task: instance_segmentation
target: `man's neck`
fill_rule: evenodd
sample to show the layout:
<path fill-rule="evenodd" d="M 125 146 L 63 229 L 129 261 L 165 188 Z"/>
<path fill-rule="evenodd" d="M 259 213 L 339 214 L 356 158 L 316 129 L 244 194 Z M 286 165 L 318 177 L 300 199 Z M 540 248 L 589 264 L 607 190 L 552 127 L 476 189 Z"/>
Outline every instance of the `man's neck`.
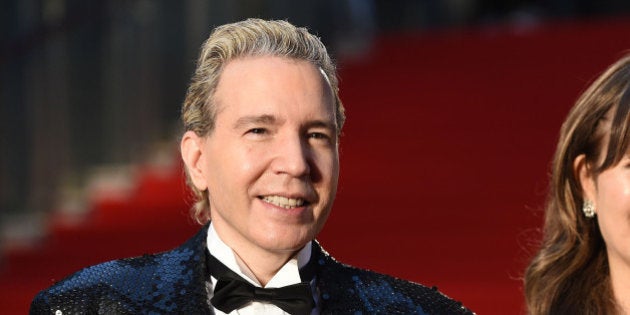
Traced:
<path fill-rule="evenodd" d="M 287 255 L 273 255 L 263 251 L 259 252 L 252 250 L 239 250 L 233 247 L 232 248 L 239 264 L 243 264 L 251 271 L 262 287 L 265 287 L 269 281 L 273 278 L 283 265 L 287 263 L 294 255 L 294 253 L 290 253 Z M 250 255 L 244 257 L 242 253 L 248 254 Z"/>
<path fill-rule="evenodd" d="M 262 287 L 265 287 L 267 284 L 278 272 L 299 250 L 275 251 L 266 250 L 248 242 L 239 235 L 232 235 L 229 230 L 221 229 L 221 226 L 213 225 L 216 233 L 223 243 L 229 247 L 234 254 L 237 263 L 241 269 L 249 270 L 254 275 L 247 275 L 255 277 Z"/>

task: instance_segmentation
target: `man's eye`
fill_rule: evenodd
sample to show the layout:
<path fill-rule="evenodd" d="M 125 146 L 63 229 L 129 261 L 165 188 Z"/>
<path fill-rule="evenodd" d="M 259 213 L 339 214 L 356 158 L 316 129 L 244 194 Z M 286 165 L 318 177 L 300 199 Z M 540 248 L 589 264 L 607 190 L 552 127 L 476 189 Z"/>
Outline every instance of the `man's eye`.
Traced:
<path fill-rule="evenodd" d="M 263 128 L 253 128 L 247 131 L 249 132 L 246 133 L 257 134 L 265 134 L 267 131 Z"/>
<path fill-rule="evenodd" d="M 314 139 L 324 139 L 324 140 L 329 138 L 327 134 L 317 132 L 313 132 L 308 135 L 309 138 Z"/>

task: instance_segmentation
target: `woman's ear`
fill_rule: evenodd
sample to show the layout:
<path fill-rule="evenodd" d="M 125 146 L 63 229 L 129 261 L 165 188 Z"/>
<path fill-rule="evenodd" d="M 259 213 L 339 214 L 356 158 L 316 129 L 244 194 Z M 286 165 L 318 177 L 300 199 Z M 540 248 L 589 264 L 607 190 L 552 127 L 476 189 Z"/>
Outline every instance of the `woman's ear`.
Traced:
<path fill-rule="evenodd" d="M 188 174 L 192 182 L 198 190 L 203 191 L 208 187 L 203 166 L 204 158 L 203 138 L 199 136 L 193 131 L 187 131 L 183 136 L 180 145 L 180 152 Z"/>
<path fill-rule="evenodd" d="M 573 166 L 574 175 L 578 180 L 582 189 L 582 197 L 584 201 L 588 200 L 588 201 L 592 202 L 596 209 L 596 187 L 594 174 L 592 171 L 591 167 L 587 161 L 585 154 L 581 154 L 574 159 Z"/>

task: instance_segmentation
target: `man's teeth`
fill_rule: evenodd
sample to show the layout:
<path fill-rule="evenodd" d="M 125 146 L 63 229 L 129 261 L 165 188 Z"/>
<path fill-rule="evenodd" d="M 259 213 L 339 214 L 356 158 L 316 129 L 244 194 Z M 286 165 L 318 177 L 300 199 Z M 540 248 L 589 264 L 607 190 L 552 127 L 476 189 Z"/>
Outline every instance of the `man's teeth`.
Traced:
<path fill-rule="evenodd" d="M 298 198 L 298 199 L 282 197 L 283 196 L 264 196 L 262 199 L 267 202 L 283 208 L 290 208 L 301 207 L 305 203 L 304 199 Z"/>

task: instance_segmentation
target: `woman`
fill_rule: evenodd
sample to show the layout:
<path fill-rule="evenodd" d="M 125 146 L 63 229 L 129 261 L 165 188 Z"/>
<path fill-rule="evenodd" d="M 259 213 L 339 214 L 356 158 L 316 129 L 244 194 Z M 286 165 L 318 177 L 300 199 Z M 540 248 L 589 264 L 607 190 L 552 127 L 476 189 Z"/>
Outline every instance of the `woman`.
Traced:
<path fill-rule="evenodd" d="M 527 306 L 530 314 L 630 314 L 630 153 L 628 144 L 630 140 L 630 54 L 608 68 L 583 94 L 571 110 L 563 125 L 553 162 L 549 196 L 547 201 L 542 246 L 527 269 L 524 281 Z"/>

